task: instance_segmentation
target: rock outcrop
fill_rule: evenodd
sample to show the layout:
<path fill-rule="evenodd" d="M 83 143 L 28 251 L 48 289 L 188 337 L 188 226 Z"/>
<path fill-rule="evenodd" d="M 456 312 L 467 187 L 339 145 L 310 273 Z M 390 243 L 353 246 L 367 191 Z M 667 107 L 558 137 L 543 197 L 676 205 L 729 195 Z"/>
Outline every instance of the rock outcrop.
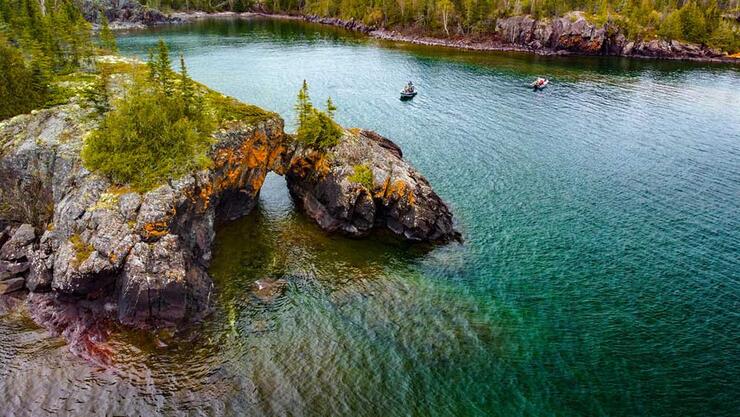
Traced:
<path fill-rule="evenodd" d="M 673 40 L 669 41 L 654 38 L 631 40 L 626 37 L 623 29 L 614 24 L 599 25 L 589 22 L 583 12 L 575 11 L 558 18 L 537 20 L 528 15 L 523 15 L 497 19 L 494 32 L 472 35 L 460 33 L 444 38 L 432 36 L 411 28 L 400 28 L 396 30 L 369 26 L 357 21 L 311 15 L 303 16 L 306 21 L 340 27 L 385 40 L 407 42 L 421 45 L 440 46 L 483 51 L 515 51 L 530 52 L 542 55 L 604 55 L 646 58 L 681 59 L 691 60 L 739 62 L 720 51 L 706 46 Z"/>
<path fill-rule="evenodd" d="M 80 335 L 86 350 L 97 349 L 90 344 L 99 337 L 95 318 L 147 329 L 179 326 L 198 320 L 209 311 L 213 284 L 207 272 L 211 257 L 215 223 L 245 216 L 253 207 L 268 171 L 287 176 L 288 188 L 301 206 L 324 230 L 362 237 L 375 228 L 387 229 L 406 240 L 444 242 L 460 238 L 452 224 L 452 214 L 426 180 L 405 161 L 398 145 L 370 131 L 348 130 L 339 144 L 323 152 L 303 147 L 284 133 L 281 117 L 223 98 L 219 105 L 233 105 L 246 120 L 221 120 L 209 152 L 211 166 L 144 192 L 112 183 L 109 179 L 84 168 L 80 155 L 85 136 L 98 127 L 103 117 L 85 95 L 78 95 L 68 103 L 0 122 L 0 227 L 0 294 L 26 289 L 35 294 L 31 311 L 41 324 L 59 334 Z M 122 94 L 128 82 L 125 74 L 113 74 L 109 80 L 109 95 Z M 357 166 L 365 166 L 374 179 L 358 183 L 353 174 Z M 70 322 L 78 330 L 66 330 Z"/>
<path fill-rule="evenodd" d="M 91 108 L 75 102 L 17 117 L 0 124 L 0 172 L 4 172 L 1 196 L 4 203 L 9 198 L 21 198 L 15 209 L 36 205 L 38 201 L 8 190 L 25 190 L 32 184 L 41 188 L 35 192 L 50 196 L 52 215 L 47 223 L 36 223 L 36 231 L 29 223 L 4 233 L 9 236 L 0 249 L 0 268 L 8 278 L 23 277 L 32 292 L 51 291 L 56 294 L 80 298 L 98 298 L 112 295 L 117 307 L 117 319 L 124 324 L 140 327 L 175 326 L 198 318 L 207 312 L 212 285 L 207 273 L 217 213 L 224 213 L 227 219 L 245 213 L 252 207 L 265 176 L 269 170 L 282 171 L 283 123 L 277 115 L 257 123 L 232 122 L 215 133 L 211 153 L 213 167 L 168 183 L 144 193 L 111 184 L 109 180 L 85 170 L 79 156 L 84 134 L 96 126 L 99 119 Z M 25 213 L 11 213 L 13 206 L 3 218 L 21 218 Z"/>
<path fill-rule="evenodd" d="M 637 41 L 629 41 L 624 35 L 619 27 L 612 24 L 598 25 L 589 22 L 582 12 L 571 12 L 562 17 L 551 19 L 536 20 L 527 15 L 498 19 L 496 23 L 496 35 L 503 43 L 520 46 L 535 51 L 559 54 L 604 55 L 663 58 L 686 58 L 690 59 L 717 58 L 724 56 L 721 52 L 704 46 L 676 41 L 653 39 Z"/>
<path fill-rule="evenodd" d="M 355 237 L 366 236 L 375 228 L 386 229 L 406 240 L 417 241 L 447 242 L 460 239 L 460 235 L 453 226 L 452 215 L 447 206 L 433 190 L 427 180 L 404 159 L 401 150 L 396 144 L 372 131 L 356 130 L 346 132 L 339 144 L 324 152 L 301 148 L 293 155 L 287 174 L 287 183 L 292 196 L 307 214 L 318 223 L 321 228 L 330 232 L 338 232 Z M 357 171 L 363 169 L 370 174 L 363 182 L 357 179 Z"/>
<path fill-rule="evenodd" d="M 96 24 L 100 22 L 100 12 L 104 13 L 110 22 L 111 28 L 116 29 L 123 29 L 149 26 L 168 23 L 176 23 L 181 20 L 168 16 L 158 10 L 142 5 L 138 0 L 81 0 L 80 5 L 83 15 L 87 21 Z"/>

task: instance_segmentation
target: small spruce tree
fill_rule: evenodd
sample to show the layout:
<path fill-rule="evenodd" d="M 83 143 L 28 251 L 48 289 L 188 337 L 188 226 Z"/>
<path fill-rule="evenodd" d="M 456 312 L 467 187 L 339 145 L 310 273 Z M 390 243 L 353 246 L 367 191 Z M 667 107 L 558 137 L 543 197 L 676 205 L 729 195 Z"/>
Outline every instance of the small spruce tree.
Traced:
<path fill-rule="evenodd" d="M 101 12 L 101 26 L 100 39 L 102 43 L 103 48 L 114 53 L 118 53 L 118 49 L 115 36 L 111 30 L 109 26 L 109 22 L 107 16 Z"/>

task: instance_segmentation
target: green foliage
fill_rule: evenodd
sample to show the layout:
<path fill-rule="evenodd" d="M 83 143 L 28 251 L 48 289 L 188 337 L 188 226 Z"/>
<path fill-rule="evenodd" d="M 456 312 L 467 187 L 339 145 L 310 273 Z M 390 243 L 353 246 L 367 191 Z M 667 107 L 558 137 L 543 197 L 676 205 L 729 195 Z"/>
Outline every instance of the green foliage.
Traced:
<path fill-rule="evenodd" d="M 68 96 L 64 90 L 51 87 L 50 82 L 58 75 L 73 71 L 90 58 L 93 50 L 90 35 L 90 25 L 83 18 L 74 0 L 0 0 L 0 120 L 50 104 L 56 104 Z"/>
<path fill-rule="evenodd" d="M 152 81 L 163 91 L 168 94 L 172 94 L 174 92 L 173 85 L 174 74 L 171 68 L 171 61 L 169 55 L 169 49 L 165 42 L 161 39 L 160 39 L 156 50 L 150 49 L 148 65 L 150 71 L 149 76 L 151 81 Z"/>
<path fill-rule="evenodd" d="M 109 21 L 104 13 L 100 13 L 101 17 L 101 23 L 100 40 L 104 49 L 114 53 L 118 53 L 118 49 L 115 36 L 111 30 L 109 26 Z"/>
<path fill-rule="evenodd" d="M 209 0 L 148 0 L 151 7 L 167 9 L 195 9 L 209 11 L 245 11 L 256 5 L 273 12 L 310 14 L 362 21 L 367 24 L 393 28 L 402 28 L 427 31 L 437 35 L 472 34 L 490 33 L 494 31 L 496 19 L 516 15 L 529 14 L 538 19 L 560 16 L 575 10 L 584 11 L 594 23 L 603 24 L 609 22 L 618 26 L 630 39 L 651 38 L 659 31 L 660 36 L 670 39 L 678 39 L 701 43 L 711 41 L 722 22 L 721 15 L 739 10 L 737 0 L 586 0 L 416 0 L 412 1 L 400 0 L 390 2 L 375 0 L 267 0 L 259 2 L 252 0 L 228 0 L 221 2 L 213 2 Z M 716 45 L 727 44 L 728 31 L 725 26 L 717 35 Z M 678 17 L 669 17 L 672 13 L 680 11 Z"/>
<path fill-rule="evenodd" d="M 296 135 L 296 139 L 308 146 L 319 149 L 325 149 L 336 145 L 342 137 L 343 131 L 341 127 L 333 119 L 333 115 L 337 109 L 329 97 L 327 101 L 327 112 L 316 109 L 311 103 L 308 91 L 308 84 L 304 79 L 302 87 L 298 93 L 296 105 L 294 107 L 297 113 L 299 125 Z"/>
<path fill-rule="evenodd" d="M 367 164 L 362 164 L 360 165 L 355 165 L 353 168 L 353 174 L 347 178 L 350 180 L 350 181 L 361 185 L 365 187 L 368 191 L 372 191 L 374 183 L 374 179 L 373 172 Z"/>
<path fill-rule="evenodd" d="M 668 14 L 663 21 L 660 26 L 658 33 L 660 36 L 666 39 L 678 39 L 682 38 L 683 34 L 682 23 L 679 10 L 675 10 Z"/>
<path fill-rule="evenodd" d="M 706 20 L 703 11 L 692 1 L 688 1 L 680 10 L 680 15 L 682 30 L 682 34 L 683 38 L 691 42 L 702 43 L 706 42 L 708 36 Z"/>
<path fill-rule="evenodd" d="M 722 21 L 715 31 L 712 34 L 708 42 L 710 46 L 732 53 L 740 52 L 740 30 L 733 30 L 732 24 L 726 21 Z"/>
<path fill-rule="evenodd" d="M 210 163 L 207 153 L 211 144 L 211 134 L 215 125 L 212 115 L 206 109 L 201 96 L 192 91 L 186 93 L 185 86 L 192 84 L 183 65 L 180 82 L 175 88 L 172 70 L 162 71 L 169 55 L 161 53 L 152 65 L 160 71 L 154 80 L 140 78 L 127 92 L 126 96 L 114 104 L 114 109 L 107 114 L 100 127 L 86 139 L 81 155 L 85 166 L 89 169 L 107 176 L 117 183 L 130 185 L 136 189 L 144 191 L 154 187 L 169 179 L 176 179 L 195 170 L 206 168 Z"/>
<path fill-rule="evenodd" d="M 45 76 L 36 63 L 32 63 L 33 67 L 28 66 L 19 50 L 11 46 L 5 38 L 0 34 L 0 120 L 19 114 L 26 113 L 35 108 L 41 107 L 49 95 L 49 90 Z"/>

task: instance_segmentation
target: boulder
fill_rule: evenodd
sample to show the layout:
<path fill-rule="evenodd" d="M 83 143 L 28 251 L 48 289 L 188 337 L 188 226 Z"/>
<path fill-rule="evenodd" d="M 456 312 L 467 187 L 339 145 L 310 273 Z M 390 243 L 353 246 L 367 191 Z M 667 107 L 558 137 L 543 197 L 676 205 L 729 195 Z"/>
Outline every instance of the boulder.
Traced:
<path fill-rule="evenodd" d="M 26 260 L 32 248 L 33 243 L 35 239 L 35 229 L 29 224 L 23 224 L 15 230 L 10 238 L 0 249 L 0 260 L 13 261 Z"/>
<path fill-rule="evenodd" d="M 9 279 L 20 275 L 28 271 L 30 267 L 30 262 L 21 262 L 17 263 L 5 261 L 0 261 L 0 281 Z"/>
<path fill-rule="evenodd" d="M 375 228 L 385 229 L 408 241 L 445 242 L 460 239 L 460 234 L 454 229 L 452 215 L 448 207 L 432 189 L 428 181 L 403 159 L 400 149 L 391 141 L 369 130 L 347 131 L 337 145 L 325 151 L 298 149 L 291 159 L 287 175 L 287 181 L 290 192 L 299 207 L 323 229 L 329 232 L 336 232 L 355 237 L 366 236 Z M 372 183 L 359 183 L 355 174 L 360 166 L 372 172 Z"/>

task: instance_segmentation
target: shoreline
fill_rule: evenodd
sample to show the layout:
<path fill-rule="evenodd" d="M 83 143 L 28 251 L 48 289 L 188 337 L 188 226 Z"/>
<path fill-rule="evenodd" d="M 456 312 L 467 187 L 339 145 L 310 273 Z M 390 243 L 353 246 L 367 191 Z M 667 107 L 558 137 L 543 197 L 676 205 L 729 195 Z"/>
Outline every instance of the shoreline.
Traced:
<path fill-rule="evenodd" d="M 536 49 L 511 43 L 504 43 L 491 37 L 486 40 L 473 39 L 469 37 L 441 38 L 433 36 L 405 33 L 394 30 L 365 25 L 360 22 L 310 15 L 296 15 L 260 12 L 217 12 L 211 13 L 200 11 L 192 12 L 175 12 L 168 15 L 174 21 L 158 23 L 152 26 L 168 24 L 179 24 L 208 19 L 240 19 L 263 18 L 301 21 L 340 28 L 365 35 L 370 38 L 385 41 L 404 43 L 423 46 L 439 47 L 479 52 L 514 52 L 554 57 L 587 56 L 597 57 L 606 56 L 631 59 L 681 61 L 740 65 L 740 58 L 734 58 L 729 55 L 715 57 L 669 56 L 652 56 L 637 54 L 614 54 L 586 53 L 563 50 L 555 50 L 551 48 L 542 48 Z M 142 27 L 142 23 L 133 23 L 131 29 L 137 29 Z"/>

